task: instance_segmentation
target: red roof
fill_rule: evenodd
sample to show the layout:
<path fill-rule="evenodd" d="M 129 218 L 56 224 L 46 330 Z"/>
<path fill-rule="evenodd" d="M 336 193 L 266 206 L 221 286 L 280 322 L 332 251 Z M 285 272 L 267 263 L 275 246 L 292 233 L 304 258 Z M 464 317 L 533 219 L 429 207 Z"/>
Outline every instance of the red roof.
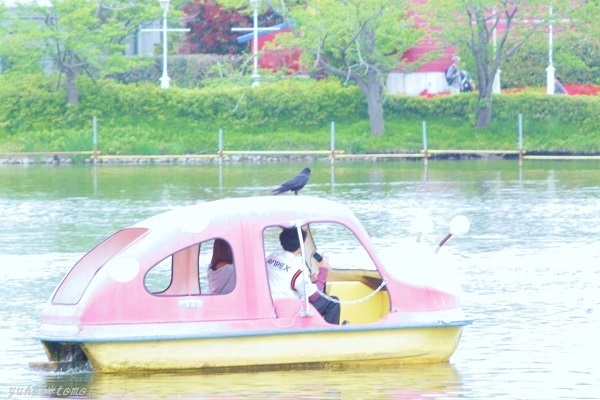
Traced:
<path fill-rule="evenodd" d="M 399 59 L 409 64 L 416 62 L 429 53 L 440 50 L 439 46 L 431 39 L 425 39 L 419 44 L 404 52 Z M 452 62 L 452 58 L 455 54 L 455 47 L 448 47 L 439 58 L 426 62 L 411 72 L 444 72 Z M 405 68 L 399 68 L 400 72 Z"/>

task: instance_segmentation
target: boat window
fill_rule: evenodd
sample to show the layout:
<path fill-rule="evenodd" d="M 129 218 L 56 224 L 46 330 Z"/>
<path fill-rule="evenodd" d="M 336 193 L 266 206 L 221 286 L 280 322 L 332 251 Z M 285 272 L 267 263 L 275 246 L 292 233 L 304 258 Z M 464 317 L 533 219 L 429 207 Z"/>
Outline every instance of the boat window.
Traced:
<path fill-rule="evenodd" d="M 274 253 L 278 253 L 282 251 L 281 245 L 279 241 L 279 235 L 282 229 L 282 228 L 278 226 L 270 227 L 265 229 L 263 233 L 265 250 L 265 259 L 269 255 Z"/>
<path fill-rule="evenodd" d="M 196 295 L 225 294 L 231 292 L 235 286 L 236 279 L 231 246 L 225 239 L 215 238 L 183 249 L 167 257 L 150 269 L 144 278 L 145 286 L 148 291 L 156 295 L 175 295 L 183 296 Z M 213 261 L 215 265 L 211 268 Z"/>
<path fill-rule="evenodd" d="M 312 255 L 316 250 L 320 255 L 328 257 L 331 268 L 328 275 L 324 290 L 325 295 L 335 297 L 342 302 L 340 320 L 352 324 L 369 324 L 381 319 L 390 312 L 391 306 L 390 298 L 385 285 L 385 281 L 377 269 L 376 265 L 366 248 L 352 231 L 342 224 L 331 222 L 318 222 L 302 226 L 307 232 L 307 236 L 304 246 L 306 263 L 310 265 L 311 273 L 316 273 L 318 269 L 318 263 Z M 283 251 L 279 242 L 279 237 L 282 227 L 269 227 L 263 232 L 265 256 Z M 278 315 L 285 316 L 285 311 Z"/>
<path fill-rule="evenodd" d="M 172 274 L 172 256 L 170 256 L 163 260 L 152 268 L 148 272 L 145 277 L 145 286 L 148 291 L 154 294 L 162 293 L 166 291 L 171 284 Z"/>
<path fill-rule="evenodd" d="M 310 224 L 310 230 L 313 241 L 317 251 L 321 254 L 325 254 L 329 257 L 330 263 L 333 268 L 347 269 L 376 270 L 376 267 L 368 252 L 352 231 L 341 223 L 314 223 Z"/>
<path fill-rule="evenodd" d="M 337 297 L 342 303 L 340 320 L 354 325 L 369 324 L 381 320 L 391 311 L 391 303 L 387 288 L 383 287 L 384 281 L 368 251 L 352 231 L 345 226 L 337 223 L 312 223 L 310 227 L 311 235 L 318 252 L 324 254 L 329 258 L 332 269 L 329 274 L 326 286 L 327 294 Z"/>
<path fill-rule="evenodd" d="M 314 251 L 327 255 L 329 258 L 332 268 L 365 270 L 376 270 L 376 267 L 369 254 L 361 243 L 351 230 L 342 224 L 330 222 L 321 222 L 317 223 L 311 223 L 308 227 L 303 225 L 303 229 L 308 231 L 308 236 L 305 243 L 306 260 L 312 260 L 311 264 L 316 266 L 316 263 L 310 257 Z M 281 252 L 282 248 L 279 241 L 279 235 L 282 229 L 279 225 L 272 227 L 268 227 L 264 232 L 265 258 L 270 254 Z"/>
<path fill-rule="evenodd" d="M 118 232 L 99 244 L 78 261 L 65 278 L 59 287 L 52 301 L 55 304 L 74 304 L 78 303 L 90 282 L 99 269 L 109 261 L 113 257 L 128 246 L 148 231 L 144 228 L 128 228 Z"/>
<path fill-rule="evenodd" d="M 236 284 L 235 264 L 232 246 L 225 239 L 217 238 L 202 244 L 199 256 L 200 270 L 200 281 L 201 289 L 203 294 L 226 294 L 231 292 L 234 288 Z"/>

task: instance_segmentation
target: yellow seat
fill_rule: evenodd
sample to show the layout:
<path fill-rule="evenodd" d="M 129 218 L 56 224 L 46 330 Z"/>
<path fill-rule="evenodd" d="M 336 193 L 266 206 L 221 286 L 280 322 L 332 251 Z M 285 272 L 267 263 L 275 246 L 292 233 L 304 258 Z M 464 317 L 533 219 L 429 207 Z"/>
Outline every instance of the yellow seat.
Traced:
<path fill-rule="evenodd" d="M 368 324 L 379 320 L 389 312 L 390 308 L 389 296 L 386 290 L 381 290 L 367 300 L 361 302 L 349 304 L 341 303 L 341 312 L 340 321 L 347 321 L 352 324 Z M 327 283 L 327 294 L 330 296 L 336 296 L 342 301 L 351 301 L 361 299 L 371 294 L 374 290 L 362 282 L 356 281 L 335 281 Z"/>

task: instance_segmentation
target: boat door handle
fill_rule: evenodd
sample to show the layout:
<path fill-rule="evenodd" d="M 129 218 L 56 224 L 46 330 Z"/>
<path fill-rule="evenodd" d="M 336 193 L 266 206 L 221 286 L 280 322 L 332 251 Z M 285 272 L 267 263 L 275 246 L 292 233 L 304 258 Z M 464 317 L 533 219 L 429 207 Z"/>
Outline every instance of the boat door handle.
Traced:
<path fill-rule="evenodd" d="M 203 305 L 203 301 L 199 299 L 183 299 L 178 302 L 178 307 L 186 309 L 190 309 L 197 308 L 201 307 Z"/>

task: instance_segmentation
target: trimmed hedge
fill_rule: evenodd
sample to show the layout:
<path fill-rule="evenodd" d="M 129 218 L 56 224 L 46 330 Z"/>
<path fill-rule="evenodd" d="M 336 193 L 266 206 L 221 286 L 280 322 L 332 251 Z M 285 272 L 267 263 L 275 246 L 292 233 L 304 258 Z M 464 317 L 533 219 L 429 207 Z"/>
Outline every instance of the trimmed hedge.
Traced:
<path fill-rule="evenodd" d="M 0 76 L 0 89 L 3 98 L 0 104 L 0 133 L 9 134 L 14 134 L 18 132 L 25 132 L 41 125 L 52 126 L 56 124 L 61 124 L 64 120 L 69 118 L 68 108 L 66 104 L 66 93 L 62 89 L 57 90 L 49 79 L 42 75 L 5 75 Z"/>
<path fill-rule="evenodd" d="M 519 113 L 535 122 L 546 122 L 558 120 L 567 123 L 574 123 L 581 131 L 590 132 L 600 132 L 600 118 L 598 114 L 600 107 L 600 96 L 550 96 L 546 94 L 518 93 L 509 95 L 493 95 L 493 109 L 495 121 L 513 121 Z M 459 118 L 472 123 L 476 117 L 477 93 L 456 96 L 437 96 L 431 99 L 413 96 L 389 96 L 386 105 L 386 112 L 394 114 L 410 114 L 425 118 L 436 115 L 455 119 Z"/>
<path fill-rule="evenodd" d="M 86 114 L 112 118 L 123 115 L 163 118 L 187 118 L 198 121 L 207 121 L 216 126 L 251 127 L 273 124 L 283 121 L 292 126 L 317 126 L 332 120 L 361 119 L 367 117 L 365 101 L 358 88 L 341 86 L 336 80 L 312 81 L 302 81 L 290 79 L 262 85 L 256 88 L 230 85 L 216 88 L 189 89 L 172 88 L 164 90 L 155 85 L 145 83 L 136 85 L 121 85 L 108 81 L 102 81 L 98 86 L 88 81 L 81 81 L 81 111 Z"/>
<path fill-rule="evenodd" d="M 600 152 L 600 118 L 597 112 L 600 107 L 600 98 L 596 96 L 548 96 L 542 93 L 521 93 L 494 95 L 494 124 L 484 129 L 473 129 L 477 104 L 477 93 L 429 98 L 413 96 L 388 95 L 384 104 L 387 133 L 381 139 L 368 134 L 368 115 L 364 97 L 357 87 L 344 85 L 335 80 L 286 79 L 254 88 L 232 84 L 188 90 L 175 87 L 165 91 L 156 84 L 145 83 L 124 85 L 110 80 L 93 81 L 86 79 L 79 79 L 80 103 L 78 107 L 66 106 L 66 93 L 45 76 L 17 76 L 6 74 L 0 77 L 0 89 L 4 96 L 0 109 L 0 151 L 33 151 L 90 150 L 91 118 L 97 116 L 101 133 L 99 147 L 104 154 L 179 154 L 217 151 L 217 130 L 223 128 L 227 133 L 227 148 L 242 150 L 256 149 L 271 150 L 327 148 L 329 124 L 335 120 L 339 134 L 338 149 L 355 153 L 369 151 L 378 152 L 417 151 L 420 147 L 420 122 L 425 119 L 431 123 L 433 144 L 438 148 L 473 149 L 493 149 L 514 148 L 517 115 L 522 113 L 529 137 L 528 149 L 543 151 L 553 150 L 586 153 Z"/>

